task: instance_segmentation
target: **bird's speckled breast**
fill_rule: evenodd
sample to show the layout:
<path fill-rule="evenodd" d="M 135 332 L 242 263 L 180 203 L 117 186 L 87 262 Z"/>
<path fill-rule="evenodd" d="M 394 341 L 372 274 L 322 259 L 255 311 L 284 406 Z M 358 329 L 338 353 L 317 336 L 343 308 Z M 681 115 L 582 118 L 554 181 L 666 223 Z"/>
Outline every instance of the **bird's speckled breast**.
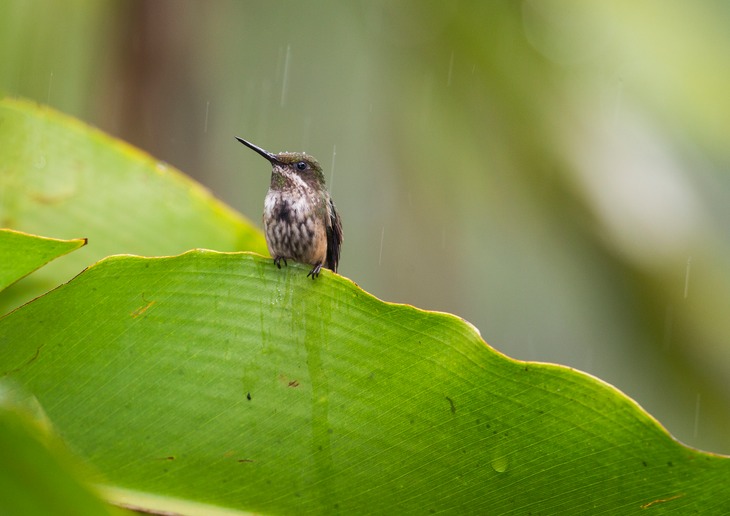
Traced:
<path fill-rule="evenodd" d="M 270 190 L 266 196 L 264 210 L 264 223 L 265 235 L 269 251 L 273 258 L 279 256 L 299 262 L 313 265 L 324 263 L 326 257 L 327 241 L 325 219 L 326 211 L 323 199 L 310 191 L 285 192 Z"/>

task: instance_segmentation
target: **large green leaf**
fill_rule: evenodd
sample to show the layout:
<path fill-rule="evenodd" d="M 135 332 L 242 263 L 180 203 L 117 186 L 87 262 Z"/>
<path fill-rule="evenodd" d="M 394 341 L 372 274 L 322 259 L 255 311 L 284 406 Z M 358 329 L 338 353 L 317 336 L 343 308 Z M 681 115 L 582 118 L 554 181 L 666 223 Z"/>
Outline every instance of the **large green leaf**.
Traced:
<path fill-rule="evenodd" d="M 0 372 L 34 394 L 62 436 L 104 476 L 97 480 L 138 505 L 157 504 L 191 512 L 207 512 L 215 507 L 276 513 L 335 512 L 427 513 L 443 511 L 502 514 L 627 513 L 650 509 L 657 511 L 720 513 L 730 504 L 730 459 L 691 450 L 674 440 L 631 400 L 599 380 L 563 367 L 513 361 L 488 347 L 473 327 L 456 317 L 378 301 L 344 278 L 326 271 L 316 282 L 306 278 L 307 268 L 295 264 L 279 271 L 270 261 L 250 254 L 194 251 L 172 258 L 111 257 L 88 269 L 73 281 L 0 319 Z"/>
<path fill-rule="evenodd" d="M 173 168 L 130 146 L 51 109 L 20 100 L 4 98 L 0 104 L 0 226 L 31 233 L 66 238 L 87 237 L 90 243 L 83 251 L 43 268 L 22 284 L 24 288 L 12 287 L 0 300 L 0 312 L 33 298 L 72 277 L 85 267 L 111 254 L 169 255 L 200 247 L 225 251 L 246 250 L 264 253 L 266 249 L 262 234 L 239 214 L 211 196 L 208 191 Z"/>
<path fill-rule="evenodd" d="M 54 259 L 85 245 L 86 239 L 61 240 L 37 236 L 6 229 L 0 229 L 0 284 L 0 291 Z"/>

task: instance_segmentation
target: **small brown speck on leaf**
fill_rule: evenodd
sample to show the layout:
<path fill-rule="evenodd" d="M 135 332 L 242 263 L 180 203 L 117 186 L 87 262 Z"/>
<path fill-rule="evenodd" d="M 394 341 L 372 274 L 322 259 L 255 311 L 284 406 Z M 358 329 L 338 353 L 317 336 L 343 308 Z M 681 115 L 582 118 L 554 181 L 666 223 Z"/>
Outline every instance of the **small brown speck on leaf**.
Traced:
<path fill-rule="evenodd" d="M 642 505 L 641 504 L 641 509 L 647 509 L 653 506 L 654 505 L 667 502 L 674 500 L 675 500 L 684 496 L 684 494 L 677 494 L 677 495 L 664 499 L 657 499 Z"/>
<path fill-rule="evenodd" d="M 149 302 L 148 302 L 143 306 L 139 308 L 131 313 L 132 318 L 136 318 L 142 315 L 152 306 L 157 302 L 155 301 L 151 301 Z"/>

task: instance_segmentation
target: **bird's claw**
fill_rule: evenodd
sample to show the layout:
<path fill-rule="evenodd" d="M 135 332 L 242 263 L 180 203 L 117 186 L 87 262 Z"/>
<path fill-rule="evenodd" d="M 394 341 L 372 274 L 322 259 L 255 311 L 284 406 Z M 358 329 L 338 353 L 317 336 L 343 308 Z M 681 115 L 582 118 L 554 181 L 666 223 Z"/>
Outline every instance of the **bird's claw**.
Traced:
<path fill-rule="evenodd" d="M 311 276 L 313 280 L 314 279 L 318 276 L 322 267 L 321 263 L 315 265 L 313 269 L 308 273 L 307 277 Z"/>
<path fill-rule="evenodd" d="M 286 267 L 288 264 L 285 257 L 281 256 L 278 256 L 274 258 L 274 263 L 277 267 L 277 268 L 281 269 L 281 267 L 280 262 L 283 260 Z"/>

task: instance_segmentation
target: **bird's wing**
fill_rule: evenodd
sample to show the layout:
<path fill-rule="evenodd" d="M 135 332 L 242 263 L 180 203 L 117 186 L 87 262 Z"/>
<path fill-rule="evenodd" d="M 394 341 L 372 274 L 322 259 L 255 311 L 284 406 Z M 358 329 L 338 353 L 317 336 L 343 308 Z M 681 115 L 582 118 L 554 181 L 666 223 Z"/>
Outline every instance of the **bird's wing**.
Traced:
<path fill-rule="evenodd" d="M 327 243 L 326 266 L 336 273 L 339 260 L 341 247 L 343 240 L 343 234 L 340 216 L 337 212 L 333 202 L 330 198 L 328 201 L 327 212 L 328 217 L 327 222 Z"/>

